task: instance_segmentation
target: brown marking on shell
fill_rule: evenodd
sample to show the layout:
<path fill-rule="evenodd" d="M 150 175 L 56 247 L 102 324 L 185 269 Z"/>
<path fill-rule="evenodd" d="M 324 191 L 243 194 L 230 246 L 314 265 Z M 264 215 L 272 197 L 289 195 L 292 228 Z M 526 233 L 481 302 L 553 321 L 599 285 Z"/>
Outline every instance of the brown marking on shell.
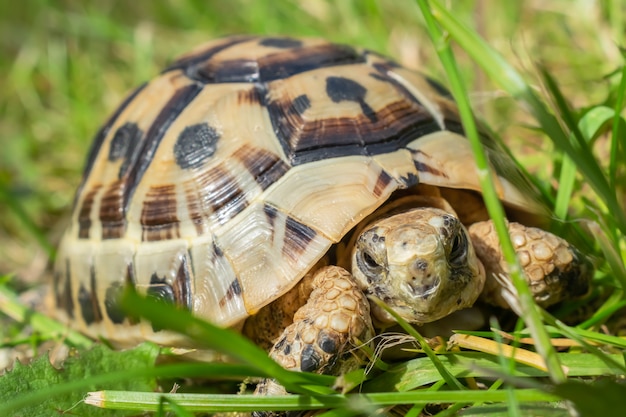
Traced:
<path fill-rule="evenodd" d="M 402 91 L 390 89 L 388 83 L 380 81 L 371 92 L 373 82 L 362 75 L 351 75 L 346 66 L 331 72 L 324 70 L 315 70 L 320 74 L 314 79 L 310 79 L 306 90 L 299 84 L 297 76 L 291 79 L 269 84 L 267 106 L 272 124 L 285 153 L 293 165 L 297 165 L 327 158 L 351 155 L 372 155 L 389 152 L 404 146 L 419 137 L 441 129 L 434 116 L 414 99 L 408 100 Z M 382 98 L 371 101 L 370 94 L 381 94 Z M 333 108 L 337 107 L 335 112 L 319 112 L 326 107 Z"/>
<path fill-rule="evenodd" d="M 316 44 L 305 47 L 285 48 L 276 48 L 276 52 L 253 56 L 232 56 L 227 59 L 218 59 L 212 51 L 205 55 L 210 57 L 203 60 L 197 59 L 191 60 L 183 64 L 176 64 L 169 69 L 179 68 L 183 70 L 184 74 L 193 80 L 206 84 L 219 83 L 235 83 L 240 82 L 263 83 L 285 78 L 319 68 L 360 63 L 364 62 L 364 57 L 350 46 L 327 43 Z M 226 49 L 222 48 L 218 52 Z"/>
<path fill-rule="evenodd" d="M 179 226 L 179 220 L 177 214 L 177 204 L 176 185 L 172 184 L 151 186 L 143 202 L 141 217 L 140 221 L 142 225 L 142 240 L 147 241 L 151 241 L 171 239 L 180 237 Z"/>
<path fill-rule="evenodd" d="M 100 322 L 102 321 L 102 315 L 99 303 L 99 299 L 96 284 L 96 275 L 94 266 L 92 264 L 90 271 L 89 289 L 86 288 L 82 282 L 79 288 L 78 295 L 77 297 L 83 319 L 87 325 Z"/>
<path fill-rule="evenodd" d="M 200 46 L 176 59 L 173 63 L 164 70 L 163 73 L 180 69 L 186 70 L 185 69 L 212 59 L 217 54 L 222 51 L 237 45 L 257 38 L 254 36 L 243 35 L 241 36 L 234 36 L 211 41 L 205 44 Z"/>
<path fill-rule="evenodd" d="M 295 260 L 306 250 L 310 242 L 317 236 L 317 232 L 313 229 L 305 224 L 300 222 L 289 216 L 287 216 L 285 222 L 284 242 L 283 240 L 282 253 L 283 257 L 290 259 Z"/>
<path fill-rule="evenodd" d="M 176 272 L 176 276 L 172 283 L 168 282 L 167 277 L 160 278 L 155 271 L 152 275 L 147 290 L 148 295 L 183 308 L 190 310 L 192 306 L 192 299 L 191 286 L 193 279 L 189 267 L 187 258 L 183 256 L 180 264 Z"/>
<path fill-rule="evenodd" d="M 102 239 L 115 239 L 123 237 L 126 227 L 126 221 L 123 206 L 124 192 L 126 184 L 123 179 L 119 179 L 110 184 L 103 196 L 100 203 L 100 209 L 99 218 L 102 225 Z"/>
<path fill-rule="evenodd" d="M 229 300 L 230 302 L 233 298 L 237 296 L 237 297 L 241 295 L 242 291 L 242 289 L 238 279 L 235 279 L 231 284 L 228 289 L 226 293 L 222 299 L 219 302 L 220 307 L 224 308 Z"/>
<path fill-rule="evenodd" d="M 414 157 L 414 164 L 418 172 L 428 173 L 445 178 L 449 178 L 447 174 L 443 171 L 433 166 L 422 161 L 418 160 L 418 156 L 422 156 L 429 160 L 433 160 L 431 156 L 427 153 L 419 149 L 412 149 L 411 152 Z"/>
<path fill-rule="evenodd" d="M 94 203 L 95 197 L 100 190 L 102 186 L 101 184 L 96 184 L 86 193 L 84 198 L 81 203 L 80 208 L 77 208 L 78 214 L 77 222 L 78 224 L 78 237 L 81 239 L 89 239 L 90 235 L 90 230 L 92 223 L 92 210 Z"/>
<path fill-rule="evenodd" d="M 211 218 L 219 224 L 223 224 L 246 208 L 249 204 L 243 191 L 239 185 L 237 179 L 224 167 L 218 166 L 213 168 L 208 169 L 195 179 L 194 188 L 189 183 L 185 188 L 189 213 L 190 217 L 196 226 L 199 235 L 204 233 L 204 219 Z"/>
<path fill-rule="evenodd" d="M 303 40 L 289 37 L 269 37 L 267 38 L 263 38 L 257 43 L 262 46 L 269 47 L 285 49 L 292 48 L 301 47 L 303 44 Z"/>
<path fill-rule="evenodd" d="M 186 197 L 187 207 L 190 219 L 195 228 L 197 235 L 200 236 L 204 234 L 207 230 L 205 222 L 205 218 L 206 214 L 203 208 L 202 209 L 201 201 L 196 198 L 196 192 L 190 188 L 186 188 Z"/>
<path fill-rule="evenodd" d="M 65 259 L 63 270 L 58 268 L 54 275 L 53 287 L 54 291 L 56 307 L 65 312 L 70 319 L 74 319 L 74 304 L 72 296 L 73 295 L 72 288 L 70 265 L 69 259 Z"/>
<path fill-rule="evenodd" d="M 215 153 L 220 136 L 214 128 L 207 123 L 203 122 L 186 126 L 179 135 L 174 146 L 173 150 L 176 163 L 181 169 L 193 169 L 202 167 Z"/>
<path fill-rule="evenodd" d="M 139 319 L 132 315 L 128 316 L 124 310 L 120 307 L 120 300 L 123 293 L 124 293 L 125 287 L 134 288 L 136 282 L 133 264 L 129 263 L 127 266 L 123 282 L 117 281 L 114 282 L 106 289 L 104 303 L 106 315 L 113 324 L 120 324 L 127 320 L 130 325 L 139 324 Z"/>
<path fill-rule="evenodd" d="M 121 308 L 119 301 L 124 291 L 124 287 L 120 282 L 116 281 L 111 284 L 105 291 L 105 297 L 104 301 L 105 311 L 108 318 L 112 323 L 117 324 L 121 324 L 126 320 L 127 316 L 125 312 Z"/>
<path fill-rule="evenodd" d="M 80 185 L 79 185 L 74 203 L 75 206 L 82 192 L 89 174 L 93 169 L 96 158 L 100 155 L 102 147 L 112 127 L 127 107 L 147 85 L 147 82 L 141 85 L 128 95 L 103 126 L 98 131 L 88 153 L 87 160 L 83 173 L 83 178 Z"/>
<path fill-rule="evenodd" d="M 241 105 L 249 106 L 250 105 L 261 105 L 264 103 L 266 90 L 260 85 L 254 85 L 250 88 L 245 90 L 241 90 L 237 92 L 237 102 Z"/>
<path fill-rule="evenodd" d="M 265 149 L 259 148 L 249 144 L 243 144 L 233 155 L 236 159 L 240 160 L 261 188 L 264 190 L 277 181 L 289 170 L 289 165 L 278 156 Z"/>
<path fill-rule="evenodd" d="M 137 160 L 134 160 L 128 170 L 125 183 L 123 187 L 123 202 L 120 208 L 123 216 L 127 210 L 134 192 L 148 167 L 152 163 L 155 152 L 168 129 L 180 114 L 187 106 L 201 91 L 203 87 L 192 84 L 179 88 L 166 103 L 146 133 L 145 138 L 141 143 L 137 152 L 138 156 Z"/>
<path fill-rule="evenodd" d="M 381 196 L 393 178 L 385 171 L 383 170 L 382 169 L 376 181 L 373 191 L 374 194 L 377 198 Z"/>
<path fill-rule="evenodd" d="M 173 286 L 176 304 L 188 310 L 191 310 L 193 306 L 192 301 L 193 297 L 192 292 L 192 288 L 193 278 L 190 263 L 185 255 L 182 259 L 176 274 Z"/>
<path fill-rule="evenodd" d="M 118 162 L 121 158 L 121 163 L 119 169 L 118 178 L 124 177 L 131 163 L 138 158 L 137 151 L 143 137 L 144 133 L 135 122 L 126 122 L 116 130 L 110 142 L 110 146 L 108 160 L 110 162 Z"/>

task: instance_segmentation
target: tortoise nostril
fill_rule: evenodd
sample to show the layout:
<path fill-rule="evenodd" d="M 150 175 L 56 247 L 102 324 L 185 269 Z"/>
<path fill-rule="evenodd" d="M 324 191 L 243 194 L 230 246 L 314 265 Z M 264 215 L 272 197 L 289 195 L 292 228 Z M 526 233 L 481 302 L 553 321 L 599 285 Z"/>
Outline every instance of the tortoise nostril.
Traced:
<path fill-rule="evenodd" d="M 428 262 L 422 259 L 418 259 L 420 260 L 415 261 L 412 266 L 413 274 L 416 275 L 421 275 L 426 271 L 428 270 Z"/>

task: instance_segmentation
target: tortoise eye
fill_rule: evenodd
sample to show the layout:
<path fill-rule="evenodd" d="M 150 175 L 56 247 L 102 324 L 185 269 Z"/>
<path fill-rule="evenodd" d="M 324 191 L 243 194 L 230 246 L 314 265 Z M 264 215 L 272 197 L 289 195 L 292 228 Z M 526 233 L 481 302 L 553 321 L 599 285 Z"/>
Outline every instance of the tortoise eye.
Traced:
<path fill-rule="evenodd" d="M 361 254 L 363 262 L 368 268 L 373 269 L 379 268 L 380 266 L 368 252 L 363 251 Z"/>
<path fill-rule="evenodd" d="M 376 261 L 374 257 L 363 248 L 361 248 L 356 251 L 356 265 L 366 278 L 369 283 L 372 283 L 380 280 L 384 270 L 382 266 Z"/>
<path fill-rule="evenodd" d="M 456 234 L 453 240 L 449 255 L 449 261 L 452 266 L 461 266 L 465 264 L 467 256 L 468 248 L 468 243 L 466 235 L 463 230 L 459 230 Z"/>

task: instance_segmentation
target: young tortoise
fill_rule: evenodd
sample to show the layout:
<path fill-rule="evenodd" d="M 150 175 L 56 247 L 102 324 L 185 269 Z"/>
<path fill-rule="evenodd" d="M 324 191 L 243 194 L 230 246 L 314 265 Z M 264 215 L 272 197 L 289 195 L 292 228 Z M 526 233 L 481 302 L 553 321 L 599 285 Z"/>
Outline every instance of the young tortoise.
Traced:
<path fill-rule="evenodd" d="M 475 303 L 487 277 L 486 299 L 503 304 L 491 275 L 501 273 L 499 247 L 482 201 L 472 154 L 450 95 L 436 83 L 377 54 L 316 39 L 239 36 L 215 40 L 181 57 L 153 80 L 139 87 L 122 103 L 95 138 L 77 194 L 72 221 L 61 242 L 55 267 L 54 301 L 61 316 L 90 336 L 102 335 L 121 346 L 147 339 L 168 345 L 183 343 L 178 336 L 152 329 L 148 323 L 131 323 L 118 307 L 117 298 L 125 284 L 175 304 L 219 325 L 239 328 L 270 351 L 272 356 L 287 368 L 329 373 L 356 341 L 365 341 L 373 335 L 372 317 L 376 326 L 385 326 L 393 320 L 387 313 L 368 303 L 368 296 L 377 296 L 412 324 L 431 322 Z M 565 241 L 545 231 L 510 222 L 509 229 L 537 300 L 543 307 L 586 292 L 591 270 L 582 257 Z M 537 211 L 522 176 L 505 153 L 486 135 L 482 138 L 495 172 L 498 191 L 511 220 L 533 218 Z"/>

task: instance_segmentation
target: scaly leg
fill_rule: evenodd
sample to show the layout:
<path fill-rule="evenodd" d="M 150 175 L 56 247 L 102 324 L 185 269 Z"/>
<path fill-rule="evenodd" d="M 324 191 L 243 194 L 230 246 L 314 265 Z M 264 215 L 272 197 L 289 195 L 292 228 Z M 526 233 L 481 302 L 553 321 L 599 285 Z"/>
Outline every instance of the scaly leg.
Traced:
<path fill-rule="evenodd" d="M 358 345 L 369 341 L 373 334 L 368 301 L 350 274 L 344 269 L 334 265 L 317 270 L 310 283 L 312 290 L 305 304 L 297 310 L 293 318 L 293 323 L 286 327 L 271 349 L 269 355 L 277 362 L 286 369 L 338 375 L 356 368 L 362 359 L 358 352 Z M 285 393 L 284 389 L 273 380 L 264 380 L 257 387 L 255 393 L 263 395 L 272 395 Z M 279 303 L 271 308 L 281 308 Z"/>
<path fill-rule="evenodd" d="M 584 295 L 588 290 L 593 273 L 593 269 L 588 260 L 575 248 L 563 239 L 541 229 L 525 226 L 511 221 L 508 225 L 509 232 L 521 266 L 525 273 L 531 291 L 537 303 L 545 308 L 564 300 Z M 485 267 L 487 278 L 481 298 L 488 303 L 509 309 L 508 304 L 502 296 L 502 287 L 494 276 L 508 277 L 506 265 L 492 221 L 483 221 L 472 224 L 468 229 L 477 255 Z"/>

